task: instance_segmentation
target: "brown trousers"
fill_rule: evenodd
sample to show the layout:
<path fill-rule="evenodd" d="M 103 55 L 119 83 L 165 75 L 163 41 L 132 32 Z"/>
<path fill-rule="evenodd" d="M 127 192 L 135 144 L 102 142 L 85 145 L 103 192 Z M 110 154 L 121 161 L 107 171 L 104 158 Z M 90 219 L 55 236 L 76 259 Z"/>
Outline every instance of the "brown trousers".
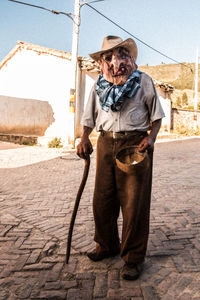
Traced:
<path fill-rule="evenodd" d="M 96 252 L 116 252 L 119 248 L 120 242 L 119 238 L 117 220 L 119 216 L 120 206 L 122 211 L 123 221 L 120 255 L 126 263 L 139 263 L 143 262 L 145 257 L 147 246 L 149 230 L 150 203 L 151 199 L 152 173 L 152 169 L 153 153 L 149 154 L 150 163 L 149 166 L 142 175 L 129 175 L 123 172 L 116 166 L 115 157 L 118 151 L 127 146 L 139 144 L 146 134 L 145 133 L 125 139 L 114 139 L 110 137 L 100 135 L 97 144 L 97 157 L 96 176 L 93 203 L 93 208 L 95 224 L 95 235 L 94 239 L 96 243 Z"/>

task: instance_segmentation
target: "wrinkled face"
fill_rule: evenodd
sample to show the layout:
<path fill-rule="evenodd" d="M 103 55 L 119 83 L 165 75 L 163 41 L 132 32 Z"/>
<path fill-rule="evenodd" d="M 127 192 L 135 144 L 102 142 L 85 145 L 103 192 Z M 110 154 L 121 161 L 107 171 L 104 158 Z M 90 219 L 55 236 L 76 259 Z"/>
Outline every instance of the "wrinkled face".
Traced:
<path fill-rule="evenodd" d="M 103 53 L 99 62 L 102 74 L 106 80 L 116 85 L 123 85 L 134 71 L 137 67 L 134 60 L 132 56 L 130 55 L 128 50 L 122 47 L 119 47 L 107 52 Z"/>

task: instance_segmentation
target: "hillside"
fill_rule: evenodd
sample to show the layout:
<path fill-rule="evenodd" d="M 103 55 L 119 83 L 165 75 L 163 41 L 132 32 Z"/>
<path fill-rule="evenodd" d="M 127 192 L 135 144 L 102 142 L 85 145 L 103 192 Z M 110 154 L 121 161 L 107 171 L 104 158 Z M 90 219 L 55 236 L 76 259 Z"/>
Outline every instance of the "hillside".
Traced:
<path fill-rule="evenodd" d="M 195 65 L 194 63 L 186 64 L 185 62 L 186 68 L 184 65 L 178 64 L 166 64 L 154 66 L 139 66 L 139 69 L 144 72 L 150 75 L 153 79 L 173 85 L 176 89 L 183 90 L 188 89 L 193 90 L 194 88 Z M 200 90 L 200 85 L 199 87 L 199 92 Z"/>

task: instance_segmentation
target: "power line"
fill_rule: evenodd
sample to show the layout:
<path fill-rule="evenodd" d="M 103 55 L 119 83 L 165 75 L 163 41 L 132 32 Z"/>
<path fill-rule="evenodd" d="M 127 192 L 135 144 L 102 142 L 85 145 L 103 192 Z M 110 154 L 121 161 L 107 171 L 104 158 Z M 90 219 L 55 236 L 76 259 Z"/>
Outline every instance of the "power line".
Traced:
<path fill-rule="evenodd" d="M 104 0 L 95 0 L 93 1 L 88 2 L 84 1 L 81 3 L 81 6 L 87 4 L 87 3 L 91 4 L 92 3 L 106 1 Z"/>
<path fill-rule="evenodd" d="M 193 73 L 193 72 L 192 68 L 191 68 L 185 64 L 177 61 L 177 60 L 174 59 L 168 56 L 151 46 L 145 42 L 138 38 L 128 31 L 112 20 L 99 11 L 89 4 L 88 3 L 84 3 L 96 12 L 102 16 L 110 22 L 128 34 L 140 42 L 154 51 L 167 58 L 177 63 L 178 64 L 180 64 L 190 69 L 192 73 Z"/>
<path fill-rule="evenodd" d="M 109 18 L 99 11 L 89 4 L 90 3 L 101 2 L 106 0 L 93 0 L 95 1 L 87 2 L 83 1 L 81 4 L 81 6 L 86 5 L 88 6 L 103 17 L 126 33 L 133 37 L 140 42 L 149 48 L 172 61 L 178 64 L 180 64 L 190 69 L 193 74 L 193 69 L 183 63 L 180 62 L 170 57 L 158 50 L 148 44 L 137 37 L 135 36 L 131 33 Z M 68 17 L 74 22 L 74 18 L 71 16 L 75 16 L 71 13 L 68 13 L 60 11 L 53 10 L 40 6 L 35 5 L 28 3 L 23 2 L 16 0 L 9 0 L 7 1 L 14 2 L 20 4 L 29 6 L 45 10 L 57 15 L 60 14 L 66 15 Z"/>
<path fill-rule="evenodd" d="M 7 0 L 13 2 L 15 2 L 16 3 L 25 5 L 41 9 L 48 11 L 54 14 L 58 14 L 56 15 L 61 14 L 66 15 L 68 17 L 74 22 L 73 15 L 72 13 L 68 13 L 54 10 L 51 10 L 44 7 L 31 4 L 15 0 Z"/>

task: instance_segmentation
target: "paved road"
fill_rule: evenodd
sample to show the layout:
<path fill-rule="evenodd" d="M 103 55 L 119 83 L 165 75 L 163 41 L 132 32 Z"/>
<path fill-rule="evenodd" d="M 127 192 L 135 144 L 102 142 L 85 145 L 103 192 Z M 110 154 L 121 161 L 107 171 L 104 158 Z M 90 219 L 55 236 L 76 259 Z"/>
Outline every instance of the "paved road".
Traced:
<path fill-rule="evenodd" d="M 64 153 L 60 150 L 52 151 L 34 147 L 25 147 L 0 151 L 0 300 L 29 299 L 65 299 L 69 300 L 80 299 L 87 300 L 94 299 L 171 300 L 175 299 L 184 300 L 200 300 L 200 208 L 199 204 L 200 186 L 200 139 L 195 139 L 156 144 L 154 166 L 154 176 L 151 215 L 151 230 L 148 247 L 148 251 L 141 278 L 134 282 L 125 281 L 120 278 L 120 269 L 123 264 L 119 256 L 96 263 L 91 262 L 85 255 L 87 251 L 93 249 L 93 220 L 91 204 L 94 182 L 95 154 L 92 155 L 90 173 L 81 202 L 74 230 L 72 245 L 72 252 L 69 264 L 65 265 L 66 242 L 69 223 L 76 193 L 81 179 L 84 163 L 76 157 L 75 153 Z M 121 218 L 118 224 L 121 228 Z"/>
<path fill-rule="evenodd" d="M 2 150 L 15 149 L 24 147 L 26 146 L 7 142 L 0 141 L 0 150 Z"/>

